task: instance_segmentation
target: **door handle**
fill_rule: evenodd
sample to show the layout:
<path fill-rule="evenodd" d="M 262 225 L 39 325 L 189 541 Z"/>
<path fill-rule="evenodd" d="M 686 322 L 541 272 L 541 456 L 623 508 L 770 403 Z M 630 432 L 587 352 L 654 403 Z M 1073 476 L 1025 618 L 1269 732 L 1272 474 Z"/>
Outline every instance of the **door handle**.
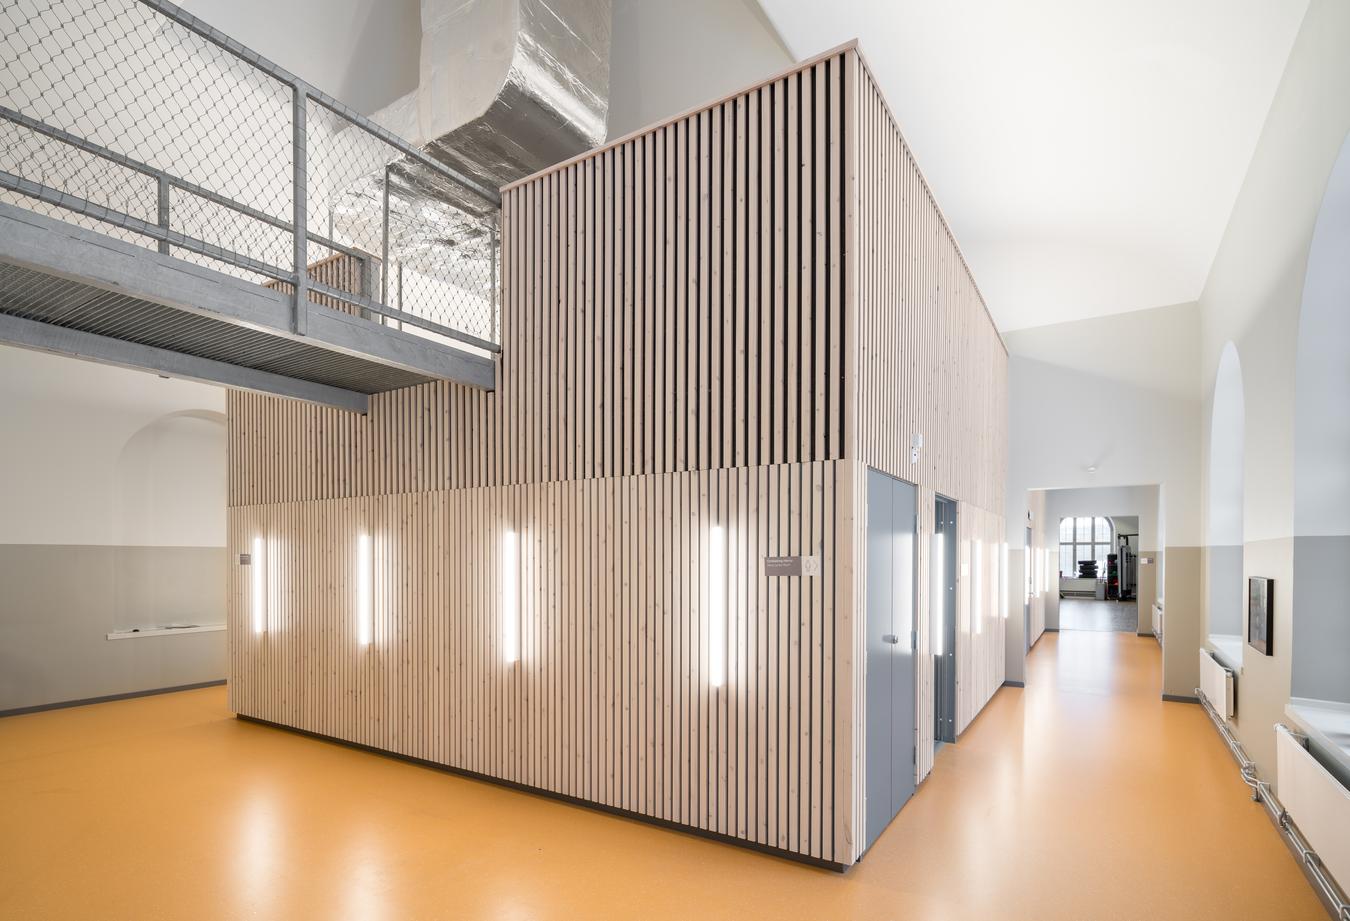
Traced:
<path fill-rule="evenodd" d="M 882 636 L 882 641 L 888 644 L 898 644 L 899 640 L 898 636 L 894 634 L 886 634 Z"/>

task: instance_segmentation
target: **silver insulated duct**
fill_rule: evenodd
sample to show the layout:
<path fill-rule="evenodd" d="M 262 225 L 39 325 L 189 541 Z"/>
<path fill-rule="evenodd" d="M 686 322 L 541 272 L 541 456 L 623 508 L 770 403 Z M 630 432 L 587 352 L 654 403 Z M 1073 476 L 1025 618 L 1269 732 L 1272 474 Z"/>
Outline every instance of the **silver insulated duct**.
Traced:
<path fill-rule="evenodd" d="M 439 316 L 444 324 L 494 342 L 497 338 L 497 221 L 494 189 L 592 148 L 604 141 L 607 122 L 611 0 L 421 0 L 422 34 L 419 87 L 373 116 L 374 120 L 484 189 L 484 195 L 405 156 L 385 157 L 344 130 L 336 144 L 340 153 L 325 159 L 331 163 L 330 229 L 352 243 L 377 255 L 380 274 L 375 294 L 382 303 L 414 314 Z"/>
<path fill-rule="evenodd" d="M 605 140 L 608 102 L 611 0 L 421 0 L 421 39 L 419 88 L 375 115 L 376 120 L 454 168 L 488 186 L 497 187 L 588 150 Z"/>

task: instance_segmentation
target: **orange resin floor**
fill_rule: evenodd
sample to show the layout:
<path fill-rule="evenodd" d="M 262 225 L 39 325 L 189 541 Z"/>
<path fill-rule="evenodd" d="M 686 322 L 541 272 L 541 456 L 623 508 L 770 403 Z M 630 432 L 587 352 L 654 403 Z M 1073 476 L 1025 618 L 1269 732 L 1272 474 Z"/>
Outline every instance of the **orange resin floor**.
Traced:
<path fill-rule="evenodd" d="M 1159 651 L 1153 640 L 1124 633 L 1047 634 L 1031 655 L 1027 690 L 1003 688 L 958 744 L 941 750 L 933 773 L 862 863 L 842 875 L 231 718 L 222 687 L 0 720 L 0 918 L 7 919 L 517 919 L 1010 919 L 1110 921 L 1326 919 L 1325 914 L 1198 706 L 1159 701 Z"/>

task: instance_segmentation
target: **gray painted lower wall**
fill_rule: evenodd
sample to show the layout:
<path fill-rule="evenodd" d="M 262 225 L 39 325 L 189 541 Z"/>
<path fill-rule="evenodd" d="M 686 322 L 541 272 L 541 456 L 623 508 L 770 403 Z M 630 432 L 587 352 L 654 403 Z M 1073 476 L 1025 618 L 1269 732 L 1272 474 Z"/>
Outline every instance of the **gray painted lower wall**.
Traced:
<path fill-rule="evenodd" d="M 1244 635 L 1245 590 L 1243 576 L 1243 546 L 1209 545 L 1207 549 L 1206 584 L 1207 609 L 1209 618 L 1206 629 L 1209 634 Z"/>
<path fill-rule="evenodd" d="M 1350 536 L 1294 537 L 1293 570 L 1298 622 L 1292 638 L 1293 648 L 1292 696 L 1350 703 L 1350 669 L 1345 662 L 1350 650 L 1350 595 L 1346 587 L 1347 572 L 1350 568 Z"/>
<path fill-rule="evenodd" d="M 0 711 L 218 680 L 225 677 L 225 631 L 110 641 L 105 636 L 113 630 L 167 623 L 223 624 L 225 616 L 226 549 L 35 545 L 0 545 Z"/>
<path fill-rule="evenodd" d="M 1231 722 L 1235 733 L 1264 777 L 1273 778 L 1278 788 L 1275 724 L 1283 720 L 1290 696 L 1295 604 L 1299 603 L 1292 588 L 1293 556 L 1293 537 L 1250 542 L 1245 545 L 1246 577 L 1259 576 L 1273 579 L 1272 655 L 1263 655 L 1244 642 L 1235 688 L 1236 712 Z"/>
<path fill-rule="evenodd" d="M 1192 698 L 1199 681 L 1198 651 L 1202 643 L 1202 548 L 1170 545 L 1164 549 L 1166 561 L 1164 576 L 1165 609 L 1163 647 L 1163 693 L 1176 698 Z"/>
<path fill-rule="evenodd" d="M 1146 636 L 1153 636 L 1152 619 L 1152 606 L 1157 597 L 1157 578 L 1159 570 L 1158 562 L 1161 552 L 1151 549 L 1140 549 L 1138 553 L 1136 595 L 1138 612 L 1137 635 Z M 1145 564 L 1144 560 L 1152 561 Z"/>

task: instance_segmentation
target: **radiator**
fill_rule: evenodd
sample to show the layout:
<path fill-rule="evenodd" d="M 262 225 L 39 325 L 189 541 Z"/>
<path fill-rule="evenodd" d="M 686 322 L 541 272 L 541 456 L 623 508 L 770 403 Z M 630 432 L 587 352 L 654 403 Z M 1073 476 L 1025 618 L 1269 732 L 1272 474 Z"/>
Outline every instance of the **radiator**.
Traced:
<path fill-rule="evenodd" d="M 1282 726 L 1277 726 L 1277 793 L 1282 804 L 1328 872 L 1344 888 L 1350 886 L 1350 792 L 1306 750 L 1301 740 Z"/>
<path fill-rule="evenodd" d="M 1224 666 L 1207 650 L 1203 648 L 1199 650 L 1200 666 L 1200 690 L 1218 714 L 1225 719 L 1231 718 L 1235 711 L 1234 681 L 1232 672 Z"/>
<path fill-rule="evenodd" d="M 1161 642 L 1163 638 L 1163 606 L 1155 602 L 1152 606 L 1152 627 L 1153 635 Z"/>

